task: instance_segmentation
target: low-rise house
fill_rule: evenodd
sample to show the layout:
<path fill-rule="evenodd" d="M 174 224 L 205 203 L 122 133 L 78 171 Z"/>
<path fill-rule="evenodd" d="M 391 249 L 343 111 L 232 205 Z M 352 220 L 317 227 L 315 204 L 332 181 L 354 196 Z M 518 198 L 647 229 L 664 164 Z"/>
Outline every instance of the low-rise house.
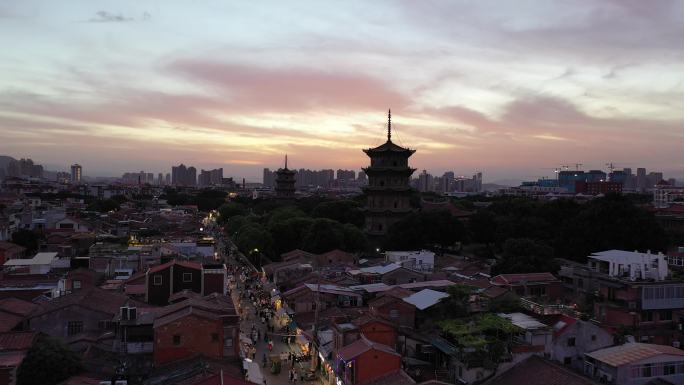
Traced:
<path fill-rule="evenodd" d="M 340 349 L 337 353 L 335 364 L 335 371 L 340 382 L 346 385 L 366 385 L 373 381 L 391 374 L 400 372 L 401 368 L 401 356 L 388 346 L 371 341 L 362 335 L 358 340 Z"/>
<path fill-rule="evenodd" d="M 597 385 L 597 383 L 576 373 L 566 368 L 537 356 L 531 356 L 508 370 L 504 371 L 500 371 L 498 375 L 489 381 L 485 382 L 486 385 Z"/>
<path fill-rule="evenodd" d="M 416 307 L 404 301 L 403 298 L 413 294 L 410 292 L 399 292 L 395 290 L 391 290 L 383 293 L 379 296 L 368 303 L 371 314 L 379 317 L 395 325 L 413 328 L 415 326 L 416 314 Z"/>
<path fill-rule="evenodd" d="M 27 259 L 15 259 L 7 261 L 3 265 L 6 269 L 18 274 L 22 273 L 27 274 L 46 274 L 51 271 L 57 258 L 57 253 L 51 252 L 46 252 L 42 253 L 37 253 L 33 258 Z"/>
<path fill-rule="evenodd" d="M 90 225 L 81 219 L 72 217 L 67 217 L 61 220 L 60 220 L 55 223 L 55 229 L 70 230 L 77 232 L 91 232 L 91 225 Z"/>
<path fill-rule="evenodd" d="M 25 317 L 27 316 L 39 306 L 37 304 L 17 298 L 10 297 L 6 298 L 0 299 L 0 332 L 7 332 L 21 328 L 21 324 Z"/>
<path fill-rule="evenodd" d="M 584 354 L 590 352 L 600 349 L 612 346 L 614 343 L 614 337 L 611 332 L 592 322 L 571 317 L 564 315 L 560 315 L 552 318 L 547 324 L 553 329 L 553 339 L 549 358 L 580 371 L 584 365 Z"/>
<path fill-rule="evenodd" d="M 585 375 L 607 384 L 630 385 L 641 385 L 656 383 L 652 381 L 661 380 L 668 381 L 663 383 L 680 384 L 684 383 L 684 351 L 671 346 L 639 343 L 627 343 L 623 345 L 602 349 L 585 354 L 584 371 Z"/>
<path fill-rule="evenodd" d="M 414 270 L 424 272 L 431 272 L 434 270 L 435 262 L 435 253 L 428 250 L 421 250 L 417 251 L 389 251 L 385 252 L 386 262 L 390 262 L 397 263 L 404 267 Z"/>
<path fill-rule="evenodd" d="M 315 310 L 315 306 L 317 299 L 321 306 L 320 310 L 324 310 L 329 307 L 335 306 L 340 307 L 358 307 L 363 305 L 362 295 L 355 291 L 346 287 L 327 284 L 312 284 L 308 283 L 283 293 L 281 296 L 291 309 L 297 313 L 311 312 Z"/>
<path fill-rule="evenodd" d="M 75 349 L 83 348 L 91 342 L 96 341 L 104 335 L 114 331 L 112 320 L 119 312 L 121 307 L 130 301 L 127 296 L 117 293 L 97 288 L 83 289 L 48 301 L 41 302 L 37 308 L 27 317 L 25 327 L 55 337 L 60 338 L 69 344 Z"/>
<path fill-rule="evenodd" d="M 146 289 L 145 302 L 156 305 L 164 305 L 168 304 L 169 297 L 174 293 L 184 290 L 191 290 L 198 293 L 202 292 L 202 268 L 200 264 L 189 262 L 175 261 L 175 260 L 148 269 L 145 274 L 145 281 Z"/>
<path fill-rule="evenodd" d="M 527 273 L 523 274 L 502 274 L 494 277 L 491 281 L 493 284 L 504 287 L 521 297 L 540 297 L 552 300 L 560 299 L 562 296 L 562 285 L 560 280 L 550 273 Z"/>
<path fill-rule="evenodd" d="M 13 259 L 18 259 L 24 257 L 26 252 L 26 248 L 22 246 L 10 242 L 0 241 L 0 265 L 2 265 L 7 261 Z"/>
<path fill-rule="evenodd" d="M 5 385 L 15 385 L 17 382 L 17 370 L 25 358 L 28 351 L 38 338 L 37 332 L 28 331 L 26 332 L 16 332 L 0 333 L 0 384 Z"/>
<path fill-rule="evenodd" d="M 531 316 L 523 313 L 515 312 L 517 313 L 499 313 L 498 316 L 508 320 L 516 327 L 518 328 L 518 332 L 514 339 L 515 344 L 513 346 L 512 353 L 525 353 L 529 352 L 550 354 L 552 347 L 552 341 L 553 335 L 550 327 Z"/>

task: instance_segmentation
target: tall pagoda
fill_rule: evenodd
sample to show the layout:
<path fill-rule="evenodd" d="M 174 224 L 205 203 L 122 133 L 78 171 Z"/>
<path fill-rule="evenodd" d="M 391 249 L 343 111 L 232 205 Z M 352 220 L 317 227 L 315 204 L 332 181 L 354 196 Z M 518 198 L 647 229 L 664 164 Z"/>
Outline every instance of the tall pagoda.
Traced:
<path fill-rule="evenodd" d="M 276 172 L 275 186 L 276 198 L 285 199 L 293 199 L 295 196 L 295 170 L 288 170 L 288 160 L 286 154 L 284 168 L 279 168 Z"/>
<path fill-rule="evenodd" d="M 363 169 L 368 178 L 368 184 L 364 191 L 367 197 L 365 225 L 365 232 L 370 235 L 382 235 L 386 234 L 390 226 L 412 211 L 410 204 L 411 189 L 409 184 L 410 178 L 416 169 L 409 167 L 408 160 L 416 151 L 402 147 L 392 142 L 391 137 L 391 111 L 388 111 L 387 142 L 377 147 L 363 150 L 366 155 L 370 157 L 371 162 L 370 166 Z"/>

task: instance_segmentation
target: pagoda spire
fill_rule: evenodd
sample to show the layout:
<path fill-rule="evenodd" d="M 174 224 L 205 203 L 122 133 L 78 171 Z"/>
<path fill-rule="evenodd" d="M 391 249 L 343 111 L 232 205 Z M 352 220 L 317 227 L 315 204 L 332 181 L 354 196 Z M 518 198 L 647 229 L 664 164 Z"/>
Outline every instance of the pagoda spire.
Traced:
<path fill-rule="evenodd" d="M 391 141 L 391 109 L 389 109 L 388 112 L 388 118 L 387 133 L 387 137 L 388 141 Z"/>

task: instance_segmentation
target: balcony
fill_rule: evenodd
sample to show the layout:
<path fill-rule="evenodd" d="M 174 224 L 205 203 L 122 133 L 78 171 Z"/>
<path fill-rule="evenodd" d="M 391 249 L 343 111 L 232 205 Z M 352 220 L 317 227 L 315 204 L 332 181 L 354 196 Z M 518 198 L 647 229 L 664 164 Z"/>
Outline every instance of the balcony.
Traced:
<path fill-rule="evenodd" d="M 151 341 L 147 342 L 134 342 L 122 343 L 120 342 L 116 344 L 115 349 L 118 353 L 141 354 L 152 353 L 154 349 L 154 343 Z"/>

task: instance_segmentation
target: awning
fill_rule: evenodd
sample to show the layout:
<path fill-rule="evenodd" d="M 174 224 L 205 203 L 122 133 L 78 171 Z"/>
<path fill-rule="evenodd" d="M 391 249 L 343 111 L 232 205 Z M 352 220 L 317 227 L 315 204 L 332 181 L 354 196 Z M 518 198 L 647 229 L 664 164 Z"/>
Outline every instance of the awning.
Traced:
<path fill-rule="evenodd" d="M 296 338 L 297 343 L 298 343 L 301 345 L 308 345 L 309 341 L 303 334 L 298 334 Z"/>
<path fill-rule="evenodd" d="M 431 341 L 431 344 L 437 348 L 437 349 L 446 354 L 452 356 L 456 356 L 458 352 L 456 347 L 446 340 L 442 338 L 437 337 Z"/>

